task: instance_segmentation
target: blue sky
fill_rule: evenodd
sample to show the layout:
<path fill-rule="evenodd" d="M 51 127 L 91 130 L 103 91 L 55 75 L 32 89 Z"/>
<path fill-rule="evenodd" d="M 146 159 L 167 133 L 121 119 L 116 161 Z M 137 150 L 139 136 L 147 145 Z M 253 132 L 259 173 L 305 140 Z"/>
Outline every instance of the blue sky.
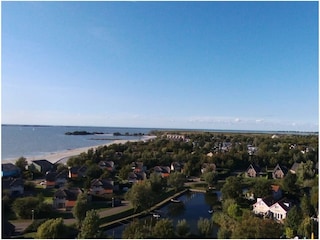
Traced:
<path fill-rule="evenodd" d="M 2 123 L 101 126 L 145 127 L 212 129 L 318 131 L 319 104 L 318 95 L 318 2 L 2 2 L 2 74 L 1 87 Z"/>

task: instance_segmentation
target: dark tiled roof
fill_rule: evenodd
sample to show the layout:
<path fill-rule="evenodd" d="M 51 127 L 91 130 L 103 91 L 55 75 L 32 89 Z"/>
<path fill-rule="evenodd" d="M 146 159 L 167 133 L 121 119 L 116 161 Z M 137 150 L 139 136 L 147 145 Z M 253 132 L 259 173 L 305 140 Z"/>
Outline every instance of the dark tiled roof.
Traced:
<path fill-rule="evenodd" d="M 54 195 L 56 197 L 63 197 L 67 199 L 68 200 L 74 201 L 77 200 L 77 197 L 80 192 L 80 190 L 78 189 L 60 189 L 56 191 Z"/>
<path fill-rule="evenodd" d="M 40 166 L 42 166 L 40 167 L 46 170 L 51 169 L 52 169 L 54 165 L 55 164 L 53 164 L 47 160 L 33 160 L 35 161 L 31 161 L 34 163 Z"/>
<path fill-rule="evenodd" d="M 104 179 L 93 179 L 91 182 L 91 186 L 95 186 L 98 187 L 100 186 L 104 188 L 105 189 L 113 189 L 113 182 L 112 180 Z"/>
<path fill-rule="evenodd" d="M 11 163 L 2 163 L 2 171 L 20 171 L 18 167 Z"/>

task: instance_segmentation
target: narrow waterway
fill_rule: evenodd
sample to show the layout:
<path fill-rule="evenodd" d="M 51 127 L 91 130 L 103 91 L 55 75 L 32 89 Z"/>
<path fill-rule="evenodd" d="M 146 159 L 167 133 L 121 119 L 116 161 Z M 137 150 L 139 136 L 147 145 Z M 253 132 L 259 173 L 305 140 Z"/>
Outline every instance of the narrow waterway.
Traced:
<path fill-rule="evenodd" d="M 190 226 L 192 234 L 198 234 L 197 223 L 200 217 L 209 219 L 213 216 L 208 212 L 212 207 L 218 200 L 216 193 L 215 195 L 197 192 L 189 192 L 177 198 L 181 202 L 179 203 L 170 202 L 157 210 L 157 212 L 160 216 L 160 218 L 168 218 L 172 220 L 175 226 L 179 220 L 185 219 Z M 122 238 L 122 233 L 125 228 L 129 223 L 122 223 L 122 225 L 106 230 L 106 234 L 114 238 L 118 239 Z M 211 237 L 216 238 L 217 236 L 218 226 L 214 224 L 214 229 Z M 146 220 L 154 217 L 151 215 L 141 219 Z"/>

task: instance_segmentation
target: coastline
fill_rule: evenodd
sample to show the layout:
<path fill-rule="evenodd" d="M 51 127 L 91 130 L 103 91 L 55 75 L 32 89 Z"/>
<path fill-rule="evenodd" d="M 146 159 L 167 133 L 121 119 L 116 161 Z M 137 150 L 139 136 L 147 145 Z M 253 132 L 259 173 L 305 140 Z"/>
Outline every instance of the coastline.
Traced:
<path fill-rule="evenodd" d="M 54 164 L 59 162 L 60 163 L 66 163 L 66 162 L 70 157 L 79 155 L 80 154 L 84 152 L 86 152 L 90 149 L 95 149 L 101 146 L 108 146 L 114 144 L 124 144 L 128 142 L 148 141 L 152 139 L 156 138 L 156 136 L 144 136 L 140 139 L 132 140 L 115 140 L 111 142 L 108 143 L 91 146 L 72 149 L 70 149 L 62 151 L 50 153 L 43 155 L 42 155 L 27 157 L 26 158 L 29 164 L 34 160 L 40 160 L 44 159 Z M 18 159 L 6 159 L 2 160 L 2 163 L 16 163 L 14 162 Z"/>

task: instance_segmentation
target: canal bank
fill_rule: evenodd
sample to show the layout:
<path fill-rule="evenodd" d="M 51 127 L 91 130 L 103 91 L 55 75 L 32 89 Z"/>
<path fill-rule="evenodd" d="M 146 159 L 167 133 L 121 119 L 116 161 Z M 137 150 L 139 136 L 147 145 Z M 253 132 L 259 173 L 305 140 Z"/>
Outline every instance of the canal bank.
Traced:
<path fill-rule="evenodd" d="M 124 223 L 128 223 L 132 221 L 134 219 L 141 218 L 146 216 L 151 215 L 152 212 L 158 209 L 171 201 L 172 198 L 176 198 L 179 197 L 189 191 L 189 189 L 185 189 L 175 194 L 156 204 L 150 208 L 144 211 L 137 213 L 131 214 L 128 216 L 124 217 L 111 221 L 110 222 L 101 224 L 100 227 L 102 230 L 106 230 L 120 225 Z M 130 212 L 133 213 L 133 209 L 132 208 L 123 212 L 123 214 L 130 213 Z"/>
<path fill-rule="evenodd" d="M 123 232 L 130 223 L 134 220 L 138 220 L 144 226 L 154 225 L 155 221 L 162 219 L 168 219 L 172 221 L 174 228 L 175 228 L 178 222 L 185 219 L 190 227 L 190 232 L 192 236 L 197 236 L 199 233 L 198 226 L 198 222 L 201 218 L 206 219 L 211 219 L 213 214 L 208 211 L 213 206 L 212 197 L 214 197 L 215 201 L 218 201 L 218 197 L 209 193 L 199 192 L 187 191 L 178 197 L 174 197 L 178 202 L 168 200 L 164 204 L 157 208 L 154 212 L 160 215 L 159 217 L 156 217 L 151 214 L 142 215 L 138 218 L 132 218 L 125 221 L 120 222 L 116 225 L 104 229 L 104 232 L 106 235 L 116 239 L 121 239 Z M 209 238 L 216 238 L 219 226 L 213 223 L 213 230 L 212 234 Z"/>

